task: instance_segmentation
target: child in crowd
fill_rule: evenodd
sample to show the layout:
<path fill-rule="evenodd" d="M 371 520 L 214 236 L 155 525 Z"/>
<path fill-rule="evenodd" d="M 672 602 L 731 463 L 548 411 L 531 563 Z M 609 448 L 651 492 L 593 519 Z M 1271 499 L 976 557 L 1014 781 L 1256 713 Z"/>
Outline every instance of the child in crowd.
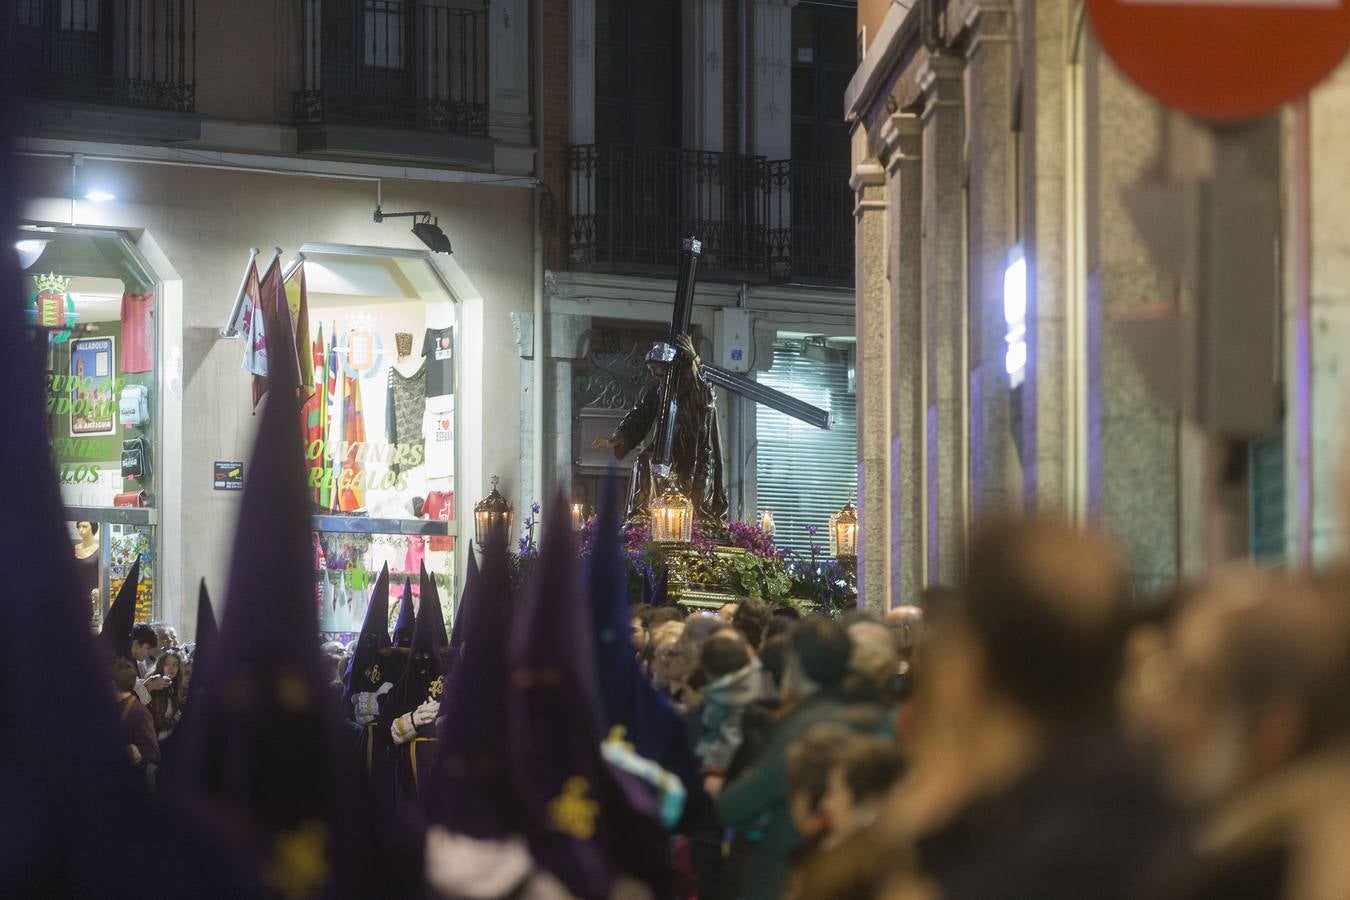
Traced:
<path fill-rule="evenodd" d="M 742 721 L 745 710 L 764 696 L 765 682 L 761 665 L 750 653 L 745 641 L 734 632 L 729 633 L 724 630 L 709 638 L 700 651 L 699 661 L 706 683 L 702 696 L 703 702 L 700 720 L 700 738 L 695 749 L 706 774 L 725 775 L 742 740 Z"/>

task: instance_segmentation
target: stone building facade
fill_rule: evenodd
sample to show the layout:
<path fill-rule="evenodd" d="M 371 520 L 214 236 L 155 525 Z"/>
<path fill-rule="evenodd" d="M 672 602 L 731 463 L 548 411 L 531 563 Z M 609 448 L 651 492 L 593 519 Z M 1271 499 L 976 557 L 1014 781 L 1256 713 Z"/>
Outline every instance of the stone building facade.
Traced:
<path fill-rule="evenodd" d="M 1350 91 L 1348 65 L 1301 102 L 1235 132 L 1220 133 L 1159 105 L 1126 81 L 1100 49 L 1080 0 L 916 0 L 859 4 L 860 64 L 844 100 L 852 130 L 856 222 L 861 560 L 864 603 L 875 608 L 913 600 L 925 586 L 959 579 L 971 530 L 990 516 L 1042 514 L 1101 524 L 1129 550 L 1141 596 L 1231 557 L 1294 565 L 1316 564 L 1342 551 L 1347 527 L 1339 471 L 1346 440 L 1344 352 L 1350 345 L 1350 282 L 1342 270 L 1350 242 L 1339 222 L 1346 192 L 1342 134 Z M 1222 206 L 1207 205 L 1234 172 L 1272 199 L 1257 221 L 1271 232 L 1251 273 L 1274 290 L 1227 306 L 1212 285 L 1247 276 L 1246 262 L 1220 252 L 1234 233 Z"/>

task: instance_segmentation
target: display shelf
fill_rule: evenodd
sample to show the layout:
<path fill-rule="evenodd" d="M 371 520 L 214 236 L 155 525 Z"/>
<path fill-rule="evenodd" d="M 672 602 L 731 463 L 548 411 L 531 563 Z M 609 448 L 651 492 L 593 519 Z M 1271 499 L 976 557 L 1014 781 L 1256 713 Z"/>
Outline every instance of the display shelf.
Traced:
<path fill-rule="evenodd" d="M 457 522 L 417 519 L 372 518 L 355 516 L 325 515 L 316 515 L 311 517 L 313 530 L 331 533 L 419 535 L 432 536 L 457 536 Z"/>
<path fill-rule="evenodd" d="M 157 524 L 157 510 L 152 507 L 113 507 L 91 506 L 64 506 L 66 521 L 90 521 L 108 525 L 149 526 Z"/>

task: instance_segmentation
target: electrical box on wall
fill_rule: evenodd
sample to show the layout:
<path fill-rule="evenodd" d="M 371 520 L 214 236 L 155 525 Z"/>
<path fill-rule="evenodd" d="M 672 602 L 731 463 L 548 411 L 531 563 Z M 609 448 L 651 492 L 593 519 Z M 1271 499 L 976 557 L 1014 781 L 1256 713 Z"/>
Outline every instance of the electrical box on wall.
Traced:
<path fill-rule="evenodd" d="M 728 308 L 715 311 L 714 336 L 715 364 L 721 368 L 736 373 L 747 373 L 750 367 L 752 352 L 751 345 L 752 323 L 749 309 Z"/>

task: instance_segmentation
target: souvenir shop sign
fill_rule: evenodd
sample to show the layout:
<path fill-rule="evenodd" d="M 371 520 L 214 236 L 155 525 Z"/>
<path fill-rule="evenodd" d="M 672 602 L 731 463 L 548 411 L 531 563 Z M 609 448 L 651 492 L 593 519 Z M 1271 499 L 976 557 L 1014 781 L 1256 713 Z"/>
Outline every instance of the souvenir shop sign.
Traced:
<path fill-rule="evenodd" d="M 342 490 L 357 488 L 391 489 L 404 490 L 408 485 L 406 471 L 424 463 L 424 446 L 420 443 L 393 443 L 381 441 L 328 441 L 315 439 L 306 446 L 306 453 L 309 464 L 308 487 L 330 489 L 336 486 Z M 379 473 L 366 471 L 367 466 L 399 466 L 403 471 L 391 470 Z"/>
<path fill-rule="evenodd" d="M 243 487 L 243 461 L 214 461 L 213 489 L 220 491 L 241 491 Z"/>
<path fill-rule="evenodd" d="M 116 379 L 114 373 L 114 337 L 107 336 L 74 340 L 70 342 L 69 410 L 71 417 L 70 433 L 75 437 L 112 434 L 115 430 L 116 408 Z"/>

